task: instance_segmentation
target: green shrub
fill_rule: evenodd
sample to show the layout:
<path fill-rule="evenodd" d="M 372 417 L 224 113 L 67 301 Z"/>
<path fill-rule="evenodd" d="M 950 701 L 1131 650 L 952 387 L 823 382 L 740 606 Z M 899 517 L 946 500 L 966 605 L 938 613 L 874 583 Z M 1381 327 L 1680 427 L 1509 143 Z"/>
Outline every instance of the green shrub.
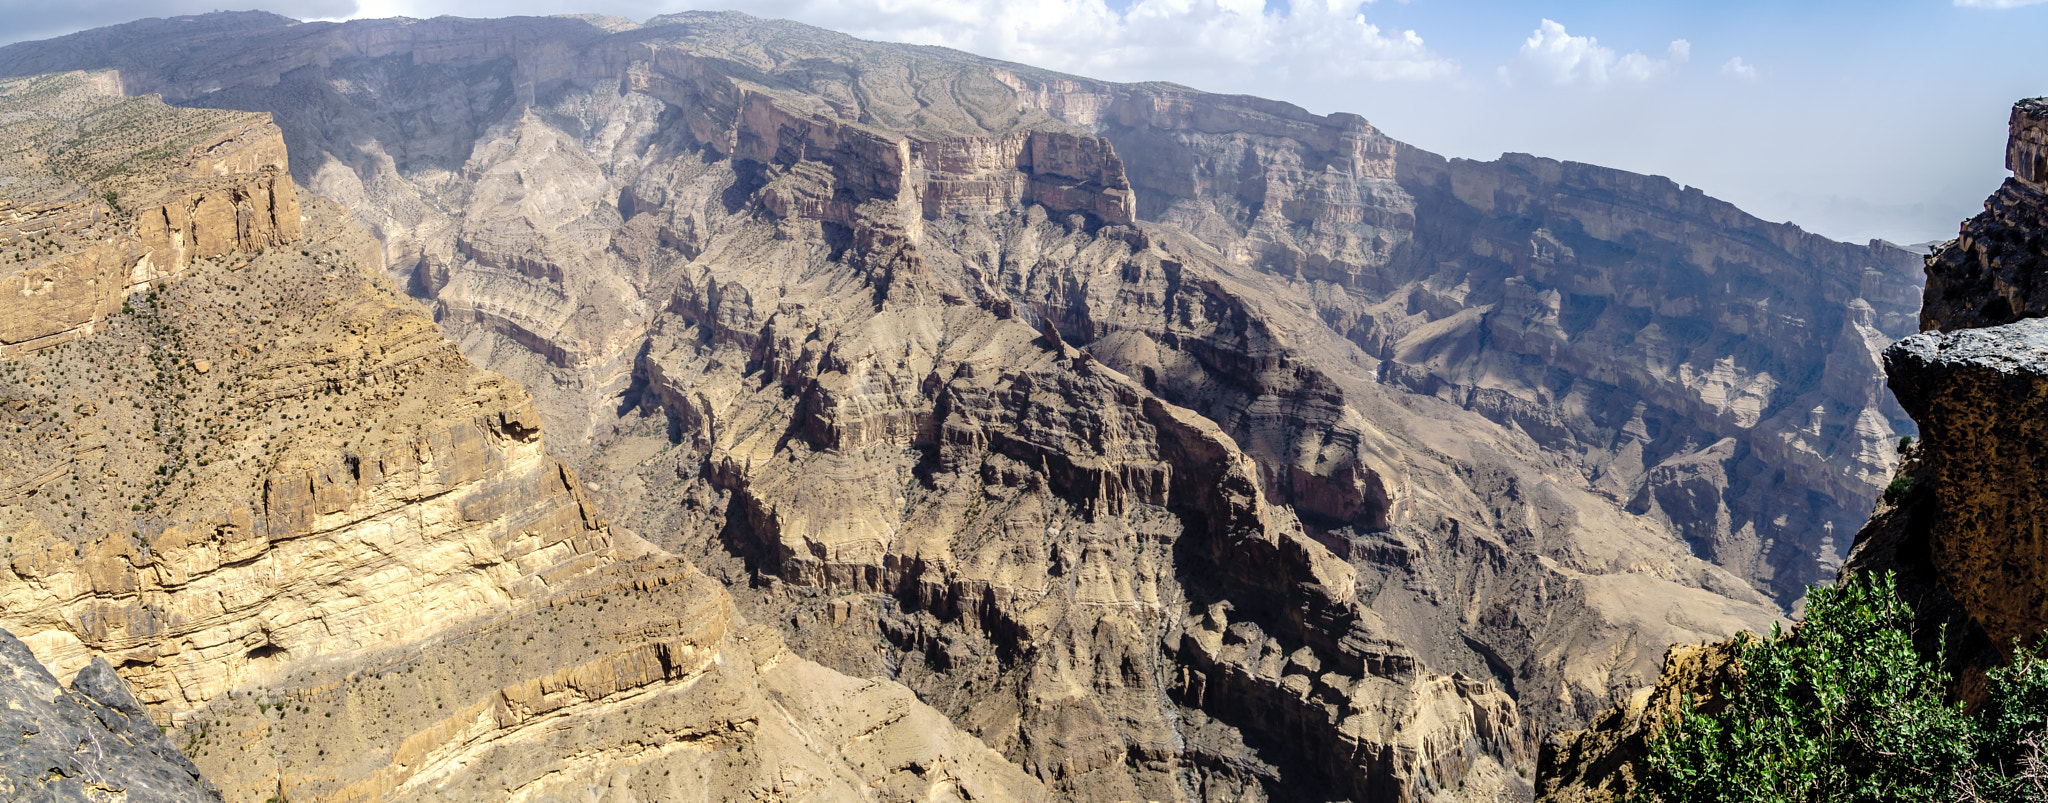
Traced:
<path fill-rule="evenodd" d="M 1914 477 L 1901 475 L 1893 478 L 1881 494 L 1884 503 L 1890 505 L 1895 504 L 1910 491 L 1914 483 Z"/>
<path fill-rule="evenodd" d="M 1737 636 L 1738 681 L 1719 691 L 1720 708 L 1690 706 L 1658 726 L 1638 767 L 1640 783 L 1631 799 L 1666 803 L 1834 801 L 2011 800 L 2043 801 L 2040 739 L 2048 713 L 2048 664 L 2032 651 L 2017 648 L 2014 665 L 1991 672 L 1990 701 L 1974 716 L 1946 700 L 1950 677 L 1913 648 L 1909 631 L 1913 616 L 1888 574 L 1838 586 L 1809 588 L 1807 619 L 1787 633 L 1774 626 L 1770 637 Z"/>

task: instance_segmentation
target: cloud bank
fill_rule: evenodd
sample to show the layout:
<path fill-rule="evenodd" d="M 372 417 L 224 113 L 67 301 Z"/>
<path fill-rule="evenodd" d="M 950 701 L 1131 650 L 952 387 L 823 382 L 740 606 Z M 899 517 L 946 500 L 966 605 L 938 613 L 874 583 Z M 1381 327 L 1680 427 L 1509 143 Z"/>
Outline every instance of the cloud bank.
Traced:
<path fill-rule="evenodd" d="M 1523 45 L 1514 63 L 1502 70 L 1502 77 L 1512 82 L 1515 77 L 1529 76 L 1558 85 L 1584 84 L 1593 86 L 1646 83 L 1674 72 L 1690 58 L 1690 43 L 1683 39 L 1671 41 L 1664 58 L 1656 60 L 1636 50 L 1622 56 L 1614 50 L 1600 45 L 1595 37 L 1570 35 L 1562 24 L 1544 18 Z"/>
<path fill-rule="evenodd" d="M 1245 71 L 1280 78 L 1334 78 L 1382 81 L 1424 81 L 1457 76 L 1459 64 L 1432 51 L 1414 30 L 1383 30 L 1356 11 L 1361 4 L 1336 0 L 1300 0 L 1287 10 L 1268 10 L 1263 0 L 1138 0 L 1119 12 L 1100 0 L 792 0 L 750 12 L 796 19 L 867 38 L 944 46 L 1061 71 L 1113 79 L 1149 79 L 1164 75 L 1212 75 L 1227 85 L 1245 84 Z"/>

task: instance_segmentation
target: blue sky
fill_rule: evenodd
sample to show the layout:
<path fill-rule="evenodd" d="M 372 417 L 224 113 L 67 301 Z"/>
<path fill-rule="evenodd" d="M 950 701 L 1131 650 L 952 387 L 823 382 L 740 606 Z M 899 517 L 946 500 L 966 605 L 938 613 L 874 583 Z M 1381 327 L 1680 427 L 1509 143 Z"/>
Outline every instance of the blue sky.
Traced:
<path fill-rule="evenodd" d="M 298 18 L 600 12 L 638 19 L 691 7 L 728 8 L 803 21 L 873 39 L 936 44 L 1112 80 L 1169 80 L 1207 90 L 1254 94 L 1295 102 L 1314 111 L 1360 113 L 1398 139 L 1445 155 L 1484 159 L 1516 150 L 1670 176 L 1772 220 L 1789 220 L 1838 239 L 1913 242 L 1948 238 L 2004 176 L 2001 161 L 2006 116 L 2012 100 L 2048 93 L 2048 2 L 2039 0 L 1725 0 L 1721 2 L 1433 0 L 484 0 L 300 0 L 263 6 Z M 95 0 L 57 5 L 40 0 L 0 0 L 0 41 L 46 36 L 135 17 L 212 10 L 220 0 Z"/>

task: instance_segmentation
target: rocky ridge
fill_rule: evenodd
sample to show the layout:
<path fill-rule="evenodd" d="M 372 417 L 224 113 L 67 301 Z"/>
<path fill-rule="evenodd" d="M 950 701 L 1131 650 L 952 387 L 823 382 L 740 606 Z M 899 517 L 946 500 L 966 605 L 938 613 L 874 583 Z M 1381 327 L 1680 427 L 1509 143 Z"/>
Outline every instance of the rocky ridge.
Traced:
<path fill-rule="evenodd" d="M 0 299 L 0 355 L 9 355 L 93 333 L 133 290 L 180 275 L 195 261 L 297 241 L 300 215 L 280 132 L 265 116 L 219 111 L 194 112 L 171 109 L 155 97 L 122 97 L 115 74 L 41 76 L 0 82 L 0 99 L 16 110 L 0 126 L 0 169 L 9 179 L 0 186 L 0 239 L 10 292 Z"/>
<path fill-rule="evenodd" d="M 769 204 L 816 203 L 849 229 L 851 209 L 909 180 L 894 216 L 911 232 L 914 220 L 1042 203 L 1059 213 L 1103 186 L 1110 220 L 1128 214 L 1195 235 L 1240 269 L 1288 278 L 1313 316 L 1387 368 L 1381 382 L 1463 406 L 1577 461 L 1577 478 L 1684 538 L 1695 550 L 1786 603 L 1834 567 L 1895 460 L 1887 445 L 1912 424 L 1884 392 L 1877 351 L 1913 330 L 1920 286 L 1916 256 L 1888 245 L 1849 246 L 1761 220 L 1663 179 L 1516 155 L 1494 162 L 1449 161 L 1391 139 L 1354 114 L 1320 118 L 1283 104 L 1155 85 L 1114 85 L 941 51 L 857 43 L 798 25 L 719 15 L 683 15 L 605 27 L 577 18 L 365 22 L 330 27 L 251 13 L 178 21 L 178 37 L 151 47 L 138 27 L 8 48 L 0 64 L 39 71 L 70 65 L 118 66 L 129 89 L 283 114 L 302 180 L 351 207 L 390 247 L 390 266 L 433 300 L 467 352 L 539 389 L 544 417 L 594 438 L 607 428 L 607 401 L 642 377 L 631 359 L 658 313 L 666 281 L 646 258 L 608 244 L 636 213 L 665 209 L 665 193 L 640 184 L 659 109 L 751 109 L 746 128 L 799 133 L 807 116 L 853 138 L 810 153 L 820 165 L 868 161 L 853 151 L 906 134 L 905 174 L 865 187 L 896 155 L 833 178 L 834 201 L 769 193 Z M 677 124 L 713 151 L 754 165 L 784 134 L 743 141 L 721 112 Z M 1071 177 L 1029 166 L 1034 139 L 1093 134 L 1117 163 L 1092 166 L 1084 147 Z M 683 211 L 657 233 L 657 245 L 691 253 L 719 211 Z M 243 54 L 202 76 L 168 68 L 170 53 L 228 46 Z M 532 198 L 503 182 L 516 175 L 552 188 Z M 397 58 L 431 81 L 393 83 Z M 421 116 L 426 108 L 465 108 L 461 122 Z M 626 94 L 589 95 L 608 83 Z M 618 310 L 600 321 L 578 311 Z"/>
<path fill-rule="evenodd" d="M 308 182 L 350 205 L 470 354 L 535 386 L 550 431 L 593 436 L 580 461 L 635 529 L 686 552 L 737 586 L 756 620 L 781 622 L 797 650 L 857 675 L 895 677 L 1063 793 L 1167 798 L 1286 793 L 1282 779 L 1317 778 L 1369 798 L 1430 796 L 1526 759 L 1534 732 L 1597 713 L 1611 693 L 1653 677 L 1662 646 L 1762 625 L 1775 608 L 1743 582 L 1786 553 L 1825 558 L 1811 524 L 1765 538 L 1734 513 L 1695 539 L 1738 575 L 1697 561 L 1658 511 L 1678 498 L 1715 512 L 1723 488 L 1772 475 L 1742 429 L 1812 388 L 1781 393 L 1689 321 L 1671 324 L 1686 352 L 1643 376 L 1675 385 L 1715 368 L 1752 392 L 1705 431 L 1662 408 L 1610 410 L 1621 391 L 1542 377 L 1492 387 L 1457 379 L 1468 350 L 1513 341 L 1496 302 L 1519 241 L 1560 240 L 1566 275 L 1624 243 L 1738 222 L 1758 229 L 1669 264 L 1678 280 L 1629 292 L 1642 299 L 1699 284 L 1700 265 L 1766 272 L 1825 263 L 1831 289 L 1875 297 L 1835 319 L 1856 347 L 1833 372 L 1791 365 L 1785 376 L 1850 375 L 1896 313 L 1884 274 L 1860 273 L 1867 252 L 1756 223 L 1700 197 L 1681 225 L 1649 230 L 1614 223 L 1680 204 L 1678 187 L 1586 167 L 1516 161 L 1526 209 L 1578 194 L 1587 210 L 1498 242 L 1459 228 L 1484 215 L 1454 192 L 1469 171 L 1392 142 L 1354 117 L 1314 118 L 1286 106 L 1154 86 L 1120 88 L 932 50 L 900 51 L 740 17 L 691 15 L 631 30 L 564 19 L 289 25 L 257 17 L 205 17 L 178 50 L 231 41 L 242 55 L 202 78 L 148 67 L 146 45 L 121 56 L 125 83 L 198 102 L 273 110 Z M 1820 404 L 1791 453 L 1858 449 L 1857 409 Z M 1416 280 L 1449 243 L 1476 269 Z M 1519 315 L 1543 319 L 1548 287 L 1532 287 Z M 1567 456 L 1574 437 L 1606 439 L 1590 461 Z M 1229 187 L 1174 196 L 1176 164 L 1190 165 L 1188 187 Z M 469 108 L 466 122 L 430 122 L 426 108 Z M 1641 329 L 1623 303 L 1607 329 Z M 1457 213 L 1423 227 L 1411 206 Z M 1634 485 L 1658 466 L 1662 495 Z"/>
<path fill-rule="evenodd" d="M 300 195 L 269 161 L 223 159 L 215 187 L 242 187 L 223 197 L 295 199 L 290 241 L 249 215 L 191 214 L 173 244 L 225 243 L 114 297 L 104 317 L 63 337 L 24 343 L 0 365 L 0 527 L 8 559 L 0 571 L 0 621 L 60 675 L 99 690 L 110 666 L 135 687 L 131 722 L 144 706 L 230 799 L 446 799 L 457 792 L 487 799 L 558 799 L 596 783 L 656 796 L 777 796 L 822 799 L 1038 799 L 1038 784 L 894 683 L 851 679 L 787 653 L 773 631 L 750 632 L 728 594 L 690 566 L 607 524 L 573 472 L 547 454 L 531 398 L 515 385 L 468 362 L 415 303 L 372 272 L 381 248 L 334 203 Z M 149 127 L 88 130 L 95 116 L 124 104 L 98 76 L 70 74 L 28 80 L 65 91 L 11 94 L 0 117 L 54 121 L 53 131 L 127 137 L 92 153 L 127 165 L 222 119 L 223 113 L 148 106 Z M 91 235 L 41 241 L 31 269 L 115 242 L 137 263 L 167 204 L 99 218 Z M 251 115 L 226 115 L 229 128 L 255 144 L 206 137 L 208 153 L 278 152 L 276 130 Z M 18 162 L 9 188 L 40 186 L 76 196 L 60 175 L 32 172 L 88 135 L 41 139 L 44 162 Z M 193 196 L 183 174 L 128 172 L 117 197 Z M 100 292 L 93 275 L 53 274 L 51 294 Z M 562 625 L 555 612 L 590 607 L 615 612 Z"/>

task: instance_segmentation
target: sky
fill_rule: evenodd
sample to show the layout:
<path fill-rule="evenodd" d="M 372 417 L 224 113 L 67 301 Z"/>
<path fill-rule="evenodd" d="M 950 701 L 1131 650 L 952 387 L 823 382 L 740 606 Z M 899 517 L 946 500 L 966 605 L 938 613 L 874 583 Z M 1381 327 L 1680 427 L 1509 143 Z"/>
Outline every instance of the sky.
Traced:
<path fill-rule="evenodd" d="M 636 19 L 693 8 L 727 8 L 814 24 L 869 39 L 939 45 L 1101 79 L 1170 81 L 1209 91 L 1249 94 L 1289 101 L 1318 113 L 1359 113 L 1399 141 L 1449 156 L 1488 160 L 1510 150 L 1661 175 L 1729 201 L 1760 217 L 1855 242 L 1881 237 L 1901 244 L 1948 239 L 2006 175 L 2002 165 L 2006 119 L 2013 100 L 2048 94 L 2048 0 L 1557 0 L 756 0 L 258 0 L 257 7 L 303 19 L 605 13 Z M 0 43 L 41 38 L 142 17 L 211 11 L 224 0 L 0 0 Z"/>

